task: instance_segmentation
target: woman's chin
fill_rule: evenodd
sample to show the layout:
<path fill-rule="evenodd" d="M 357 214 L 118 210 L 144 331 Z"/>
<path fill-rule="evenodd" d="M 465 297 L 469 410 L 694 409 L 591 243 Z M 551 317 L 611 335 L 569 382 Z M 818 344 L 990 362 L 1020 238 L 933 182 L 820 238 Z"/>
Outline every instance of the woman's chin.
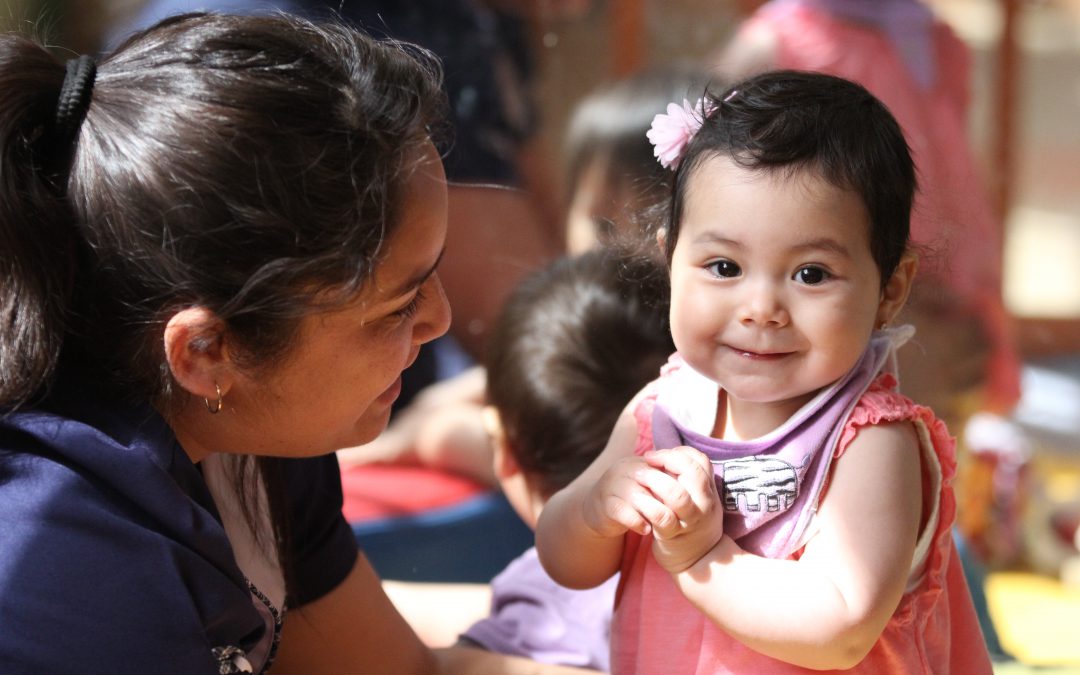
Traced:
<path fill-rule="evenodd" d="M 390 405 L 381 406 L 374 404 L 365 414 L 363 419 L 356 426 L 348 445 L 342 447 L 354 447 L 367 444 L 378 438 L 387 427 L 390 419 L 392 409 Z M 376 411 L 372 408 L 381 408 Z"/>

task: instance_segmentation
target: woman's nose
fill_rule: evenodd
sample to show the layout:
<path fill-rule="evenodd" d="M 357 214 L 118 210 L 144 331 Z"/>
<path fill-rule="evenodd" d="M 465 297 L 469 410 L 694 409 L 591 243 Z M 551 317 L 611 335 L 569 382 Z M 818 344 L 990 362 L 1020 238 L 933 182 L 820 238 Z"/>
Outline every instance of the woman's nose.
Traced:
<path fill-rule="evenodd" d="M 414 341 L 418 344 L 429 342 L 445 334 L 449 328 L 451 320 L 451 310 L 442 285 L 436 272 L 425 283 L 423 289 L 424 297 L 421 302 L 417 318 L 414 324 L 413 333 Z"/>

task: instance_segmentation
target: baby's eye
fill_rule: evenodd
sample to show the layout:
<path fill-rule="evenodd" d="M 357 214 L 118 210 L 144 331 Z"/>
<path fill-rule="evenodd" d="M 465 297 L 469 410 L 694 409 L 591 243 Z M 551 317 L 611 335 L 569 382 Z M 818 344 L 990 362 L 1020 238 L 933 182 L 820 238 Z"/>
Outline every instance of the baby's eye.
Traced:
<path fill-rule="evenodd" d="M 719 260 L 708 264 L 705 268 L 717 277 L 728 278 L 736 277 L 741 274 L 741 268 L 734 262 L 727 260 Z"/>
<path fill-rule="evenodd" d="M 795 280 L 808 285 L 817 285 L 822 283 L 831 278 L 831 274 L 827 271 L 817 266 L 808 266 L 798 269 L 794 276 Z"/>

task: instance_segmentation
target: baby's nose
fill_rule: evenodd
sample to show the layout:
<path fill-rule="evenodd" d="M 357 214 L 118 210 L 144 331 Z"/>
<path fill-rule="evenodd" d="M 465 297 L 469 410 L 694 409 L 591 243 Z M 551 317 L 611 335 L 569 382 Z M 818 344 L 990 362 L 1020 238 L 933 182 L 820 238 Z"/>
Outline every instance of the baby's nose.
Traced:
<path fill-rule="evenodd" d="M 776 288 L 774 283 L 764 281 L 750 285 L 746 289 L 746 293 L 740 306 L 740 322 L 747 325 L 771 326 L 778 327 L 788 324 L 789 316 L 781 290 Z"/>

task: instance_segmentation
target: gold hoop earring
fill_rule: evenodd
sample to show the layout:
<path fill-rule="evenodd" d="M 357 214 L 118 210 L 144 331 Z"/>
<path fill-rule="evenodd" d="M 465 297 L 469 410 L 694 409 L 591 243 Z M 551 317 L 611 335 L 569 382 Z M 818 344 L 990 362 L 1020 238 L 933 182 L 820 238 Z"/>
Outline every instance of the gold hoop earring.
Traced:
<path fill-rule="evenodd" d="M 215 387 L 217 398 L 216 403 L 212 408 L 210 401 L 204 397 L 204 402 L 209 413 L 212 414 L 216 414 L 221 411 L 223 404 L 223 395 L 219 386 L 215 381 Z"/>

